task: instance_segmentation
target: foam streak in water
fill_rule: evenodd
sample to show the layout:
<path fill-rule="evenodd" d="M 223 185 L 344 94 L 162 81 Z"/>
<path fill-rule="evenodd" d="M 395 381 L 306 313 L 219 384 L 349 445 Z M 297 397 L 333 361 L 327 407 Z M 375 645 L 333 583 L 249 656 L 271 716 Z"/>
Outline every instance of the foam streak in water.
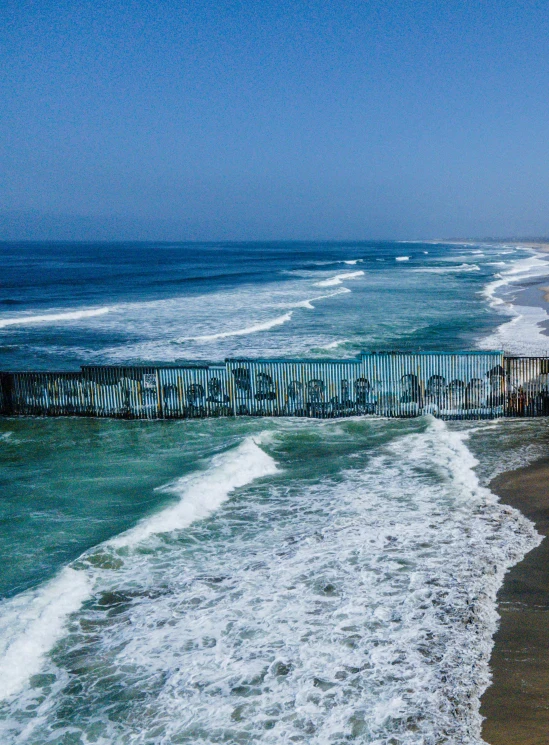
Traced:
<path fill-rule="evenodd" d="M 221 332 L 215 334 L 192 337 L 181 338 L 175 341 L 175 343 L 181 343 L 193 341 L 208 342 L 214 341 L 225 338 L 243 336 L 269 330 L 272 328 L 282 325 L 291 320 L 293 312 L 291 311 L 287 313 L 271 320 L 256 324 L 245 328 L 232 331 Z"/>
<path fill-rule="evenodd" d="M 480 271 L 480 267 L 475 264 L 469 264 L 463 263 L 459 265 L 446 267 L 426 267 L 411 270 L 416 273 L 448 274 L 453 273 L 459 273 L 476 271 Z"/>
<path fill-rule="evenodd" d="M 348 272 L 336 275 L 336 276 L 315 283 L 315 286 L 322 287 L 327 287 L 331 286 L 340 285 L 344 281 L 357 278 L 364 275 L 364 271 L 358 271 L 354 272 Z"/>
<path fill-rule="evenodd" d="M 0 319 L 0 328 L 17 325 L 31 325 L 39 323 L 52 323 L 79 320 L 102 315 L 109 313 L 112 309 L 108 307 L 94 309 L 74 311 L 59 313 L 55 313 L 40 315 L 20 316 Z"/>
<path fill-rule="evenodd" d="M 327 350 L 334 349 L 348 341 L 347 339 L 339 339 L 341 340 L 336 340 L 326 344 L 321 347 L 321 349 L 325 349 Z"/>
<path fill-rule="evenodd" d="M 347 288 L 341 288 L 333 292 L 325 295 L 319 296 L 301 301 L 296 303 L 291 307 L 301 307 L 311 309 L 315 309 L 313 303 L 321 300 L 330 298 L 342 294 L 350 293 L 352 291 Z"/>

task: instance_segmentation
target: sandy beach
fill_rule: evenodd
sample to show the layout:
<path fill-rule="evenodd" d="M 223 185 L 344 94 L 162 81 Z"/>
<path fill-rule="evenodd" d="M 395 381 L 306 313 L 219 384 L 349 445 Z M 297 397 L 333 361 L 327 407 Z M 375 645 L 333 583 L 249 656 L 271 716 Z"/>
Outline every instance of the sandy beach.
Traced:
<path fill-rule="evenodd" d="M 481 712 L 486 719 L 483 728 L 483 739 L 491 745 L 546 745 L 549 741 L 549 540 L 546 539 L 507 574 L 498 597 L 501 620 L 491 660 L 493 683 L 483 696 Z M 491 489 L 500 496 L 501 501 L 518 509 L 535 523 L 538 531 L 546 537 L 549 533 L 549 458 L 538 461 L 530 466 L 500 475 L 491 484 Z"/>

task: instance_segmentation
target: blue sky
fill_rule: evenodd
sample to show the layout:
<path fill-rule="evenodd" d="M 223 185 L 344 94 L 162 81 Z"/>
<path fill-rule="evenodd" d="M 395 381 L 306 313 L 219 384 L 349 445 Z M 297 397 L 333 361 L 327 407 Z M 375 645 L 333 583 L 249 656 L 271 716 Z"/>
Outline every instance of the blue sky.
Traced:
<path fill-rule="evenodd" d="M 549 234 L 549 5 L 541 2 L 349 2 L 253 2 L 156 2 L 4 0 L 0 14 L 2 105 L 0 115 L 0 238 L 273 239 L 350 239 Z"/>

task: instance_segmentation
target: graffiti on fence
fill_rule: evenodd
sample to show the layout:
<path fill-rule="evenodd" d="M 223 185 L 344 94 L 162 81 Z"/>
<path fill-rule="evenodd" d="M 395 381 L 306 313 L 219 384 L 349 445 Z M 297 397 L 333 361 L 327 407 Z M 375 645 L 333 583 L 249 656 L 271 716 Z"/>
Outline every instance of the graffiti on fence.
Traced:
<path fill-rule="evenodd" d="M 273 360 L 229 359 L 223 363 L 160 367 L 140 367 L 84 366 L 79 373 L 28 372 L 0 374 L 0 409 L 4 414 L 104 416 L 147 419 L 231 416 L 290 416 L 323 418 L 349 416 L 413 417 L 428 413 L 446 419 L 473 419 L 503 416 L 533 416 L 549 414 L 549 359 L 505 357 L 501 352 L 427 353 L 366 353 L 351 360 Z"/>

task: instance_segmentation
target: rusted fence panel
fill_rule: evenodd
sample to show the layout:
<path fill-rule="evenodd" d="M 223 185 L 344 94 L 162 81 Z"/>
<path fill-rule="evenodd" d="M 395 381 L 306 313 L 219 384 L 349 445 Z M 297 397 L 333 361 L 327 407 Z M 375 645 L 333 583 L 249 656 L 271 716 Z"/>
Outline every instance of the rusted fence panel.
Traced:
<path fill-rule="evenodd" d="M 191 363 L 181 366 L 157 367 L 133 366 L 85 366 L 78 372 L 32 372 L 0 373 L 0 414 L 53 416 L 70 415 L 148 419 L 235 416 L 287 416 L 325 418 L 355 416 L 413 417 L 429 413 L 444 419 L 475 419 L 508 416 L 549 416 L 549 358 L 504 357 L 502 352 L 433 353 L 369 353 L 352 360 L 272 360 L 230 359 L 222 363 Z"/>

